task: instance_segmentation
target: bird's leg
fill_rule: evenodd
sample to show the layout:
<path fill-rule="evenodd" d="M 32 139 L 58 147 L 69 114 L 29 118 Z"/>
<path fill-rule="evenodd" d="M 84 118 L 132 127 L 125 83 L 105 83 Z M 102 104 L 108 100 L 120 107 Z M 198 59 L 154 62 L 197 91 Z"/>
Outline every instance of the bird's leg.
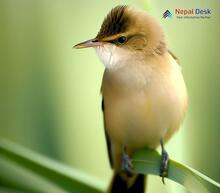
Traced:
<path fill-rule="evenodd" d="M 161 155 L 162 157 L 160 165 L 160 176 L 162 177 L 162 181 L 164 185 L 165 184 L 164 180 L 164 176 L 165 178 L 168 174 L 168 164 L 169 158 L 168 154 L 165 149 L 164 146 L 162 138 L 160 141 L 162 151 Z"/>
<path fill-rule="evenodd" d="M 132 170 L 133 166 L 130 159 L 128 153 L 127 155 L 126 147 L 123 148 L 122 159 L 122 172 L 123 170 L 128 177 L 132 177 L 133 176 L 133 172 Z"/>

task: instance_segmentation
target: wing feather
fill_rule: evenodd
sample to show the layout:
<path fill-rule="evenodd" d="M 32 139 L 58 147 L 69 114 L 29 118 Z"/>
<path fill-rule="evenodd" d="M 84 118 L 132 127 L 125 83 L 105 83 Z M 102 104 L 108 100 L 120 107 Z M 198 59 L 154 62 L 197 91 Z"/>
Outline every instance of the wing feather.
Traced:
<path fill-rule="evenodd" d="M 104 124 L 104 128 L 106 140 L 108 153 L 109 161 L 112 168 L 113 168 L 113 163 L 111 151 L 111 142 L 106 129 L 105 116 L 105 112 L 104 108 L 105 110 L 104 103 L 104 97 L 102 100 L 102 104 L 101 107 L 102 105 L 103 116 Z"/>

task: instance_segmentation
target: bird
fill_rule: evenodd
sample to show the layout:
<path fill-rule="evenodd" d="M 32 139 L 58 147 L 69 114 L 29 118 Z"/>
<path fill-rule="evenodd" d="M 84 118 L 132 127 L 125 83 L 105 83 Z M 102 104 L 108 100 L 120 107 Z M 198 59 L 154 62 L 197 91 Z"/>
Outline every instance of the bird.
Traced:
<path fill-rule="evenodd" d="M 134 173 L 131 158 L 135 151 L 143 147 L 155 149 L 161 145 L 161 162 L 159 167 L 162 180 L 167 176 L 168 170 L 169 157 L 164 145 L 173 135 L 179 128 L 185 116 L 188 106 L 188 97 L 185 83 L 177 57 L 168 49 L 163 29 L 159 22 L 146 11 L 137 9 L 126 5 L 119 5 L 111 9 L 112 10 L 106 16 L 96 37 L 87 41 L 81 42 L 73 47 L 78 49 L 91 47 L 94 48 L 98 56 L 105 67 L 102 81 L 101 92 L 103 98 L 102 103 L 102 107 L 105 133 L 110 164 L 114 172 L 111 182 L 106 193 L 143 193 L 146 188 L 146 176 Z"/>

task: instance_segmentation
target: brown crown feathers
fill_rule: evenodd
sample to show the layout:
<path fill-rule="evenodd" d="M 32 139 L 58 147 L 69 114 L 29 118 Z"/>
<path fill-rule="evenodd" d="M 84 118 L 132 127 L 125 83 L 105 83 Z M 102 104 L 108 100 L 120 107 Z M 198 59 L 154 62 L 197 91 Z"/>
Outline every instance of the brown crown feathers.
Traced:
<path fill-rule="evenodd" d="M 162 54 L 167 51 L 163 31 L 161 27 L 157 21 L 153 18 L 145 11 L 138 11 L 124 5 L 119 5 L 112 9 L 108 14 L 102 23 L 101 28 L 96 38 L 103 41 L 114 43 L 119 46 L 123 46 L 130 49 L 138 51 L 139 50 L 144 51 L 148 55 Z M 126 44 L 118 44 L 117 39 L 122 36 L 126 36 L 127 40 Z"/>
<path fill-rule="evenodd" d="M 129 18 L 126 13 L 125 15 L 125 11 L 127 7 L 128 6 L 122 5 L 124 6 L 118 6 L 112 9 L 108 15 L 106 17 L 103 22 L 100 30 L 97 36 L 98 39 L 101 39 L 107 36 L 111 36 L 120 33 L 125 32 L 127 29 L 129 21 L 128 22 Z"/>

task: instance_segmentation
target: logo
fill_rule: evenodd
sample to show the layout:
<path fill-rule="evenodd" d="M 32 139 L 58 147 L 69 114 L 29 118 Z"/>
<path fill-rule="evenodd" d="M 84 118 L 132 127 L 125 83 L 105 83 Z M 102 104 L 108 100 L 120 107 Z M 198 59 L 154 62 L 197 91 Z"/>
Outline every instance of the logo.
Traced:
<path fill-rule="evenodd" d="M 167 9 L 163 14 L 162 18 L 168 18 L 185 19 L 210 19 L 212 15 L 213 10 L 209 8 L 201 9 L 198 8 L 184 9 L 177 8 L 172 10 L 171 11 Z"/>
<path fill-rule="evenodd" d="M 171 18 L 172 18 L 172 13 L 168 10 L 166 10 L 163 14 L 163 18 L 168 18 L 166 17 Z"/>

